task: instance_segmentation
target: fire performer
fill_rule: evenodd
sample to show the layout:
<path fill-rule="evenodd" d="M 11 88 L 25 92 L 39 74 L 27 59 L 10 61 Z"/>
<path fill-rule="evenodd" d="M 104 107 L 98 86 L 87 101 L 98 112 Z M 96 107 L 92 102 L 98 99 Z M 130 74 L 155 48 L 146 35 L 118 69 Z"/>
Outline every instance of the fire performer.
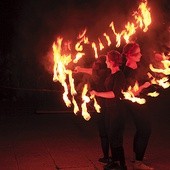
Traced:
<path fill-rule="evenodd" d="M 78 66 L 75 68 L 75 72 L 77 72 L 86 73 L 91 75 L 90 88 L 91 90 L 102 91 L 104 92 L 105 90 L 104 82 L 108 75 L 110 75 L 110 69 L 107 68 L 106 61 L 106 57 L 105 55 L 101 55 L 96 60 L 92 66 L 92 68 L 85 68 Z M 96 96 L 97 103 L 100 105 L 101 109 L 100 108 L 100 113 L 97 113 L 97 125 L 98 127 L 101 144 L 103 155 L 100 159 L 99 157 L 99 162 L 106 163 L 107 163 L 110 161 L 109 154 L 109 141 L 106 129 L 105 122 L 106 113 L 105 106 L 105 99 L 101 97 Z"/>
<path fill-rule="evenodd" d="M 143 160 L 145 153 L 149 140 L 151 133 L 151 115 L 147 112 L 148 110 L 148 101 L 144 104 L 140 104 L 133 102 L 129 100 L 125 100 L 124 99 L 127 110 L 127 115 L 131 114 L 130 115 L 132 118 L 136 128 L 136 132 L 134 136 L 133 145 L 133 150 L 135 158 L 135 161 L 133 161 L 133 166 L 134 170 L 153 170 L 153 168 L 148 166 L 143 163 Z M 138 90 L 133 94 L 136 96 L 142 97 L 146 98 L 145 92 L 144 92 L 151 84 L 148 80 L 147 74 L 146 73 L 142 73 L 141 68 L 141 51 L 138 43 L 131 43 L 127 44 L 123 47 L 123 56 L 125 56 L 126 62 L 123 71 L 125 75 L 126 79 L 126 84 L 127 88 L 126 89 L 131 86 L 133 88 L 137 80 L 139 86 Z"/>
<path fill-rule="evenodd" d="M 99 104 L 101 108 L 100 113 L 97 114 L 97 121 L 99 133 L 101 144 L 103 155 L 103 157 L 99 158 L 99 162 L 105 163 L 109 163 L 110 160 L 109 155 L 109 141 L 106 129 L 105 120 L 106 118 L 105 99 L 101 97 L 96 96 L 97 103 Z M 110 75 L 110 69 L 107 68 L 107 66 L 105 62 L 106 60 L 106 56 L 101 56 L 97 59 L 96 63 L 95 61 L 92 68 L 92 73 L 91 86 L 91 90 L 102 91 L 103 91 L 104 93 L 105 89 L 104 83 L 108 75 Z"/>
<path fill-rule="evenodd" d="M 120 53 L 117 51 L 113 50 L 107 53 L 106 60 L 107 67 L 111 69 L 111 74 L 106 78 L 105 83 L 105 87 L 106 91 L 105 92 L 92 90 L 90 94 L 100 97 L 105 98 L 106 102 L 105 104 L 106 110 L 105 115 L 106 113 L 106 119 L 105 123 L 106 123 L 107 132 L 109 139 L 110 147 L 111 149 L 112 161 L 105 165 L 104 168 L 106 170 L 114 169 L 119 170 L 125 170 L 127 169 L 125 161 L 124 151 L 123 144 L 123 136 L 125 119 L 124 114 L 125 112 L 123 111 L 122 102 L 120 98 L 123 97 L 121 91 L 124 87 L 125 83 L 125 78 L 123 73 L 120 69 L 120 65 L 122 64 L 122 59 Z"/>

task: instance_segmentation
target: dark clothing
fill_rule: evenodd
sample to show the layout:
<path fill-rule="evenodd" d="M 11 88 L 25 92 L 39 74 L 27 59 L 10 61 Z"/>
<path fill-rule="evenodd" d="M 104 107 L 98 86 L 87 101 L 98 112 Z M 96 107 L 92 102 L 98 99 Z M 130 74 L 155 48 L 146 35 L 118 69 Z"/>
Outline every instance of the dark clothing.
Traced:
<path fill-rule="evenodd" d="M 103 92 L 106 91 L 105 87 L 105 83 L 104 85 L 106 79 L 111 73 L 110 74 L 110 69 L 106 68 L 100 69 L 94 69 L 93 67 L 92 72 L 91 84 L 90 82 L 91 85 L 91 89 L 99 92 Z"/>
<path fill-rule="evenodd" d="M 105 113 L 106 111 L 104 107 L 104 106 L 105 105 L 100 103 L 101 109 L 100 113 L 97 114 L 97 124 L 99 132 L 100 139 L 101 143 L 102 150 L 104 158 L 109 158 L 109 140 L 106 128 L 105 119 L 106 114 Z M 101 101 L 103 100 L 105 99 L 101 99 Z"/>
<path fill-rule="evenodd" d="M 98 122 L 99 133 L 101 140 L 101 144 L 104 156 L 105 158 L 109 157 L 109 147 L 110 145 L 113 162 L 114 161 L 120 161 L 120 163 L 123 167 L 125 165 L 125 161 L 123 145 L 124 119 L 125 121 L 124 116 L 122 110 L 120 109 L 124 108 L 121 106 L 122 104 L 120 99 L 122 96 L 121 90 L 124 88 L 125 83 L 125 79 L 123 73 L 120 71 L 116 72 L 115 74 L 111 74 L 110 69 L 103 69 L 97 70 L 93 69 L 92 76 L 91 89 L 101 92 L 109 91 L 113 91 L 116 97 L 113 99 L 108 99 L 100 97 L 96 97 L 98 103 L 101 107 L 101 112 L 97 114 L 98 119 L 97 123 Z"/>
<path fill-rule="evenodd" d="M 141 64 L 138 64 L 138 68 L 137 69 L 133 69 L 127 66 L 124 67 L 123 72 L 125 76 L 126 80 L 126 84 L 125 89 L 126 91 L 129 86 L 133 87 L 135 85 L 136 81 L 138 82 L 139 86 L 140 86 L 146 82 L 146 81 L 150 81 L 149 77 L 147 75 L 148 70 L 140 65 Z"/>
<path fill-rule="evenodd" d="M 145 104 L 141 105 L 137 103 L 133 103 L 130 101 L 126 101 L 125 103 L 127 111 L 127 115 L 131 117 L 133 121 L 136 128 L 136 130 L 133 141 L 133 150 L 136 155 L 136 160 L 142 161 L 144 157 L 145 152 L 148 144 L 151 133 L 151 116 L 149 112 L 148 114 L 148 108 L 149 104 L 147 101 Z"/>
<path fill-rule="evenodd" d="M 100 113 L 97 113 L 97 124 L 99 132 L 100 139 L 101 143 L 102 150 L 104 158 L 109 158 L 109 142 L 108 135 L 106 129 L 105 118 L 106 114 L 105 101 L 107 99 L 100 97 L 96 96 L 97 103 L 100 105 L 101 109 L 100 108 Z M 106 78 L 110 73 L 110 69 L 106 68 L 102 68 L 94 66 L 92 70 L 92 76 L 90 84 L 91 85 L 91 89 L 94 90 L 98 91 L 98 92 L 102 91 L 102 92 L 106 91 L 104 83 Z"/>
<path fill-rule="evenodd" d="M 125 121 L 124 117 L 124 113 L 121 99 L 122 95 L 121 91 L 124 87 L 125 83 L 125 78 L 123 73 L 121 72 L 123 71 L 119 71 L 113 74 L 112 74 L 106 79 L 105 84 L 106 91 L 113 91 L 115 95 L 115 98 L 107 98 L 106 101 L 106 126 L 110 144 L 112 156 L 113 161 L 120 161 L 120 164 L 123 165 L 125 164 L 124 154 L 123 143 L 124 122 Z"/>
<path fill-rule="evenodd" d="M 117 71 L 116 73 L 112 74 L 110 74 L 107 78 L 105 82 L 105 85 L 106 91 L 113 91 L 115 95 L 115 98 L 107 99 L 108 101 L 107 105 L 110 102 L 115 102 L 117 100 L 121 100 L 119 99 L 123 97 L 121 90 L 122 91 L 124 89 L 125 85 L 125 77 L 122 71 Z"/>
<path fill-rule="evenodd" d="M 152 74 L 152 76 L 158 79 L 162 78 L 162 75 L 160 74 L 158 74 L 151 72 L 149 68 L 147 67 L 141 66 L 143 65 L 138 64 L 138 68 L 137 69 L 133 69 L 129 67 L 125 66 L 123 70 L 126 80 L 126 85 L 124 91 L 126 91 L 130 85 L 132 87 L 134 86 L 137 81 L 139 86 L 140 86 L 146 82 L 148 81 L 149 82 L 151 81 L 152 77 L 150 79 L 147 74 L 148 72 Z M 142 91 L 138 97 L 144 98 L 148 99 L 148 95 L 147 95 L 149 92 L 160 91 L 161 89 L 159 85 L 155 85 L 153 84 L 147 88 L 142 90 Z"/>
<path fill-rule="evenodd" d="M 149 104 L 149 100 L 147 96 L 148 90 L 149 88 L 143 90 L 142 91 L 138 97 L 143 97 L 146 99 L 146 103 L 141 105 L 142 104 L 134 103 L 128 100 L 124 100 L 124 103 L 127 110 L 127 115 L 130 116 L 131 116 L 136 128 L 136 131 L 134 136 L 133 147 L 133 151 L 135 152 L 136 156 L 136 160 L 142 161 L 148 144 L 151 133 L 151 114 L 147 112 L 150 110 L 148 108 Z M 132 69 L 126 66 L 125 65 L 124 71 L 123 69 L 126 79 L 126 89 L 130 86 L 134 87 L 136 80 L 139 84 L 139 86 L 143 84 L 149 80 L 145 75 L 147 75 L 140 67 L 136 69 Z"/>

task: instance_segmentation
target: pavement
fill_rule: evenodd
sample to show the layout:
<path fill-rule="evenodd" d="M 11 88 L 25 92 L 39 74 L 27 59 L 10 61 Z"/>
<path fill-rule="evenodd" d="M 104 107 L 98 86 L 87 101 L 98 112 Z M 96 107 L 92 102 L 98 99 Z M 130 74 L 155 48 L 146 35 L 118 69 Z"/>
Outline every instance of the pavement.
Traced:
<path fill-rule="evenodd" d="M 10 106 L 2 109 L 2 105 L 1 104 L 0 113 L 0 170 L 79 170 L 102 170 L 104 164 L 98 162 L 98 159 L 101 155 L 101 148 L 96 123 L 96 116 L 94 116 L 88 121 L 84 120 L 81 116 L 77 116 L 68 111 L 62 111 L 54 110 L 50 111 L 50 109 L 40 111 L 42 108 L 18 107 Z M 167 94 L 163 94 L 159 99 L 154 102 L 151 109 L 153 117 L 152 133 L 145 157 L 145 163 L 152 166 L 157 170 L 170 170 L 170 111 L 169 100 L 167 100 Z M 128 170 L 132 170 L 132 165 L 131 161 L 133 153 L 132 152 L 132 145 L 134 130 L 134 126 L 131 120 L 127 120 L 124 138 L 124 143 L 126 159 Z"/>

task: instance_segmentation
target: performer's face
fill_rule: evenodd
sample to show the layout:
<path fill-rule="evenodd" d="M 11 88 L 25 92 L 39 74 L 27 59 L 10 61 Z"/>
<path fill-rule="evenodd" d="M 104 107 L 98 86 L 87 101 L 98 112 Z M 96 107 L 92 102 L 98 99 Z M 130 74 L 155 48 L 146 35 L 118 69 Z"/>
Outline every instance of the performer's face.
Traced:
<path fill-rule="evenodd" d="M 133 61 L 138 62 L 140 61 L 142 55 L 141 54 L 140 48 L 138 48 L 140 47 L 136 48 L 133 52 L 129 54 L 128 59 Z"/>
<path fill-rule="evenodd" d="M 110 69 L 116 66 L 115 62 L 109 59 L 108 55 L 106 58 L 106 60 L 107 68 L 111 68 Z"/>
<path fill-rule="evenodd" d="M 108 56 L 106 56 L 106 60 L 107 68 L 111 68 L 111 62 L 109 60 Z"/>

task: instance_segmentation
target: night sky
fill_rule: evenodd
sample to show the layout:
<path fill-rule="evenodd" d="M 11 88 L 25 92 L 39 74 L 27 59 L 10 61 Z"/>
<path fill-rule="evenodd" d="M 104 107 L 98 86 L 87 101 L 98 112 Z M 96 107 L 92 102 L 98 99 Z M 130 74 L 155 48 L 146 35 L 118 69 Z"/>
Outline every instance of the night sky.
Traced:
<path fill-rule="evenodd" d="M 4 89 L 8 91 L 11 90 L 15 95 L 20 96 L 26 93 L 28 95 L 31 91 L 25 89 L 60 89 L 60 84 L 57 84 L 52 81 L 51 63 L 49 61 L 49 54 L 52 49 L 52 44 L 56 39 L 56 37 L 60 35 L 69 40 L 74 40 L 82 29 L 87 28 L 88 32 L 89 38 L 95 39 L 108 28 L 108 24 L 112 21 L 114 21 L 117 31 L 122 30 L 127 22 L 131 17 L 132 11 L 136 10 L 138 6 L 138 1 L 134 0 L 59 0 L 4 0 L 0 2 L 1 31 L 1 49 L 0 58 L 1 75 L 0 82 L 2 87 L 1 90 L 1 100 L 4 96 Z M 161 36 L 156 35 L 164 29 L 169 22 L 169 16 L 170 6 L 168 0 L 148 0 L 149 6 L 151 7 L 152 25 L 150 29 L 153 40 L 153 44 L 157 42 L 156 37 L 161 38 Z M 12 87 L 11 89 L 5 87 Z"/>

